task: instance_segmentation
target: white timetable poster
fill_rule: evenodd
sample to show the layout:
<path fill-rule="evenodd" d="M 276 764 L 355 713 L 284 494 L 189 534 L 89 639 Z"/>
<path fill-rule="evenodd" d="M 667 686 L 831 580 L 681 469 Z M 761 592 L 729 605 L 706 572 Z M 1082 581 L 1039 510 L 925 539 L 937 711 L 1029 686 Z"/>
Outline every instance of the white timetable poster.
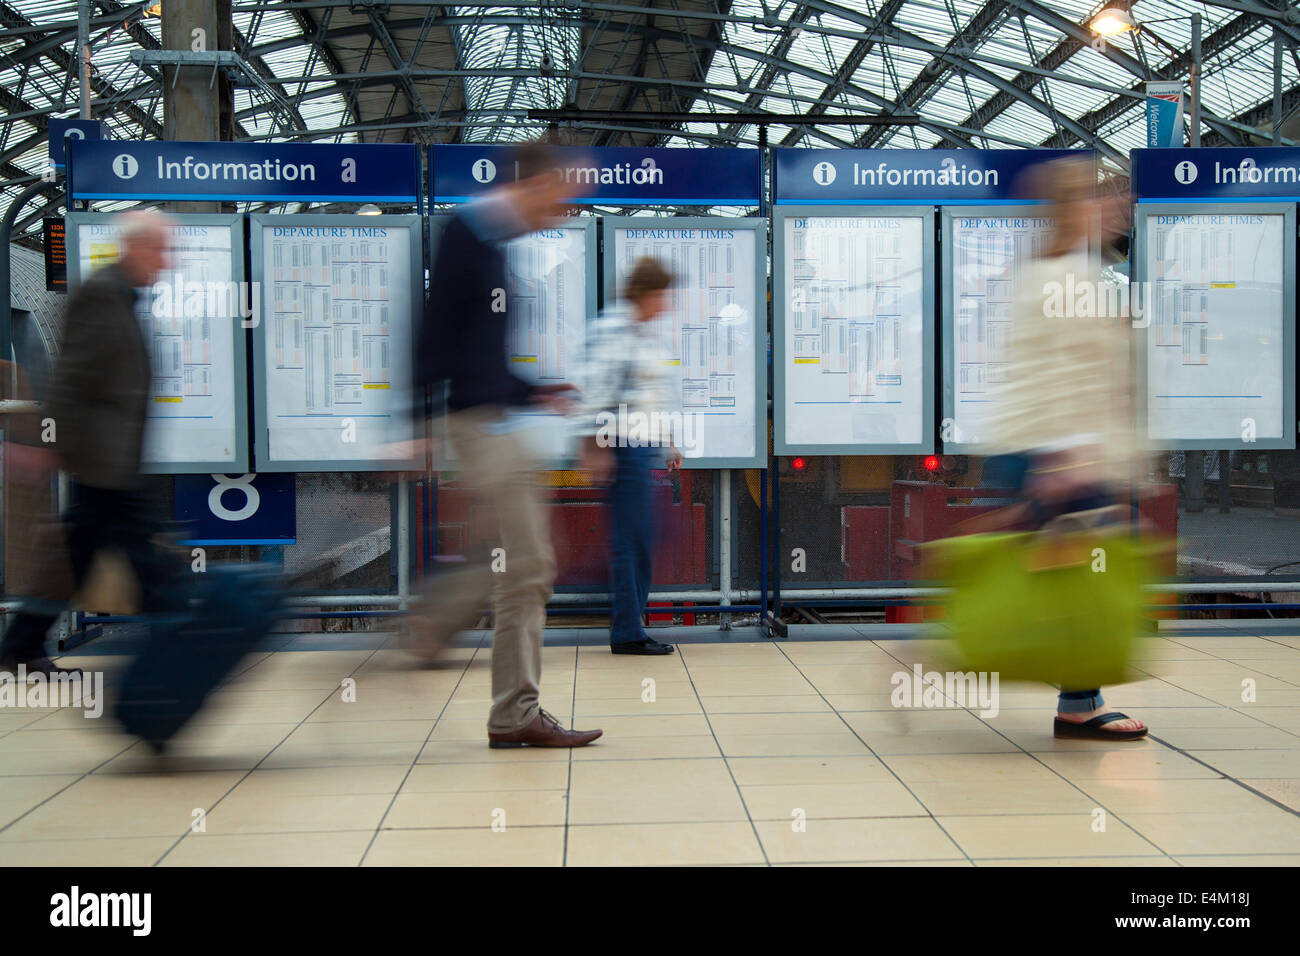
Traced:
<path fill-rule="evenodd" d="M 574 380 L 584 361 L 589 304 L 589 271 L 595 264 L 588 262 L 588 227 L 584 224 L 549 227 L 512 240 L 506 250 L 510 325 L 506 347 L 511 371 L 520 378 L 537 384 L 581 383 Z M 511 413 L 524 424 L 524 435 L 535 456 L 541 461 L 565 459 L 570 453 L 570 425 L 565 417 L 541 411 L 518 411 Z"/>
<path fill-rule="evenodd" d="M 784 284 L 782 360 L 784 444 L 803 446 L 874 446 L 919 445 L 928 437 L 924 283 L 923 218 L 909 215 L 792 216 L 782 219 Z"/>
<path fill-rule="evenodd" d="M 257 463 L 264 470 L 268 463 L 362 464 L 392 459 L 392 444 L 411 438 L 411 338 L 413 301 L 412 245 L 417 235 L 408 223 L 389 224 L 366 217 L 328 222 L 325 217 L 255 217 L 263 309 L 259 360 L 264 392 L 261 397 L 266 433 L 267 460 Z"/>
<path fill-rule="evenodd" d="M 566 383 L 583 360 L 585 348 L 588 272 L 586 241 L 587 230 L 584 226 L 557 227 L 535 232 L 511 241 L 507 246 L 510 316 L 508 351 L 512 371 L 532 383 Z"/>
<path fill-rule="evenodd" d="M 982 439 L 992 404 L 991 392 L 1006 380 L 1014 302 L 1024 265 L 1044 256 L 1054 223 L 1049 216 L 977 216 L 953 215 L 949 234 L 952 282 L 948 307 L 951 311 L 952 333 L 948 337 L 952 427 L 948 433 L 956 444 L 976 444 Z"/>
<path fill-rule="evenodd" d="M 236 281 L 234 255 L 242 256 L 242 249 L 233 249 L 231 224 L 181 222 L 172 228 L 171 268 L 161 273 L 152 288 L 140 290 L 137 311 L 151 355 L 152 381 L 142 460 L 155 472 L 190 463 L 235 464 L 243 460 L 244 450 L 237 422 L 237 409 L 242 408 L 243 376 L 236 374 L 236 346 L 241 370 L 244 344 L 243 320 L 254 308 L 243 283 Z M 117 221 L 76 222 L 77 275 L 83 280 L 94 271 L 121 258 L 121 226 Z"/>
<path fill-rule="evenodd" d="M 681 450 L 685 459 L 751 459 L 763 451 L 757 447 L 756 333 L 760 304 L 757 294 L 756 255 L 757 232 L 752 228 L 731 226 L 721 218 L 713 225 L 674 225 L 671 220 L 646 221 L 645 225 L 619 226 L 613 229 L 616 279 L 619 288 L 637 260 L 648 255 L 660 261 L 675 277 L 668 310 L 658 321 L 659 350 L 670 364 L 683 420 Z"/>
<path fill-rule="evenodd" d="M 1145 303 L 1147 331 L 1147 400 L 1149 437 L 1158 441 L 1219 441 L 1224 448 L 1238 443 L 1289 438 L 1284 419 L 1288 369 L 1285 355 L 1289 334 L 1285 271 L 1290 269 L 1285 215 L 1279 212 L 1145 213 Z"/>

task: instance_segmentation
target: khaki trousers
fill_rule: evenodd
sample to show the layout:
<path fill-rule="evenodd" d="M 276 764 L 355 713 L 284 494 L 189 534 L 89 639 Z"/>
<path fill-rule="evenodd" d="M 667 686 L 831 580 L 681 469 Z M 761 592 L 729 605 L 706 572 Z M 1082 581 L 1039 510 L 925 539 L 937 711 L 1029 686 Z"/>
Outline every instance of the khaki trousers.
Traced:
<path fill-rule="evenodd" d="M 450 413 L 447 427 L 461 470 L 462 480 L 473 489 L 479 504 L 496 518 L 498 546 L 483 560 L 474 560 L 463 568 L 434 575 L 426 592 L 414 603 L 413 615 L 420 624 L 419 638 L 431 638 L 435 647 L 447 644 L 458 632 L 471 626 L 491 595 L 495 620 L 492 656 L 492 707 L 488 722 L 489 732 L 511 732 L 527 726 L 537 717 L 545 609 L 555 577 L 555 562 L 550 537 L 549 518 L 540 492 L 535 463 L 515 433 L 493 434 L 483 427 L 502 420 L 500 407 L 478 407 Z"/>

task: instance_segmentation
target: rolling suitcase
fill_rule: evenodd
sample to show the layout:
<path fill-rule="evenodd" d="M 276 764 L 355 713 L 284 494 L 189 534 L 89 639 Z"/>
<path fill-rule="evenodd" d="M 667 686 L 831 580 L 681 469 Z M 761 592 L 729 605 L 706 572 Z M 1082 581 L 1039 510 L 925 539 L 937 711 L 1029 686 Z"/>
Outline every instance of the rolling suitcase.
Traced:
<path fill-rule="evenodd" d="M 131 662 L 124 677 L 116 715 L 129 733 L 142 737 L 159 753 L 168 741 L 199 710 L 208 696 L 269 631 L 283 593 L 273 573 L 257 569 L 215 566 L 198 577 L 199 605 L 179 618 L 174 616 L 154 624 L 140 654 Z"/>

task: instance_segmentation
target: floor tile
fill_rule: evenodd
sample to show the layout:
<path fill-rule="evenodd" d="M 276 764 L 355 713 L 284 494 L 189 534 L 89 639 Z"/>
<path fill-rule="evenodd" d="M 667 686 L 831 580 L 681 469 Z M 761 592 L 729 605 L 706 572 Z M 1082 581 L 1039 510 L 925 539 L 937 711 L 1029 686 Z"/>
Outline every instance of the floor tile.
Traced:
<path fill-rule="evenodd" d="M 1268 804 L 1262 798 L 1228 779 L 1155 778 L 1157 779 L 1079 780 L 1078 784 L 1096 804 L 1121 814 L 1148 812 L 1163 813 L 1196 813 L 1210 807 L 1226 812 L 1251 810 Z"/>
<path fill-rule="evenodd" d="M 644 825 L 570 826 L 568 841 L 568 866 L 732 865 L 764 862 L 762 852 L 752 826 L 746 822 L 724 822 L 720 823 L 673 823 Z"/>
<path fill-rule="evenodd" d="M 1049 857 L 1020 859 L 974 859 L 974 865 L 988 867 L 1102 867 L 1106 868 L 1121 867 L 1127 868 L 1140 867 L 1177 867 L 1180 863 L 1166 856 L 1102 856 L 1098 857 L 1058 858 Z"/>
<path fill-rule="evenodd" d="M 16 867 L 150 867 L 177 841 L 178 836 L 121 838 L 105 837 L 0 842 L 0 865 Z"/>
<path fill-rule="evenodd" d="M 373 793 L 392 794 L 397 792 L 409 769 L 405 764 L 367 766 L 335 766 L 308 768 L 256 769 L 239 781 L 237 790 L 241 792 L 261 792 L 289 797 L 300 795 L 339 795 Z"/>
<path fill-rule="evenodd" d="M 893 779 L 868 782 L 742 786 L 741 793 L 751 818 L 757 821 L 793 821 L 800 813 L 809 821 L 848 818 L 914 816 L 926 814 L 924 806 L 905 786 Z"/>
<path fill-rule="evenodd" d="M 1189 751 L 1190 756 L 1196 757 L 1226 775 L 1238 778 L 1300 778 L 1300 749 L 1287 749 L 1232 751 L 1215 750 Z"/>
<path fill-rule="evenodd" d="M 1157 813 L 1127 813 L 1123 815 L 1125 822 L 1170 855 L 1209 854 L 1300 853 L 1300 816 L 1270 805 L 1245 812 L 1212 812 L 1177 814 Z"/>
<path fill-rule="evenodd" d="M 851 756 L 809 756 L 728 758 L 728 764 L 736 780 L 741 786 L 825 784 L 875 782 L 894 778 L 880 760 L 867 753 Z"/>
<path fill-rule="evenodd" d="M 938 860 L 963 858 L 962 852 L 934 821 L 927 817 L 807 821 L 803 830 L 796 829 L 796 822 L 761 822 L 756 825 L 768 856 L 774 862 L 826 862 L 858 860 Z"/>
<path fill-rule="evenodd" d="M 1220 775 L 1192 759 L 1148 741 L 1134 741 L 1129 744 L 1133 749 L 1109 749 L 1104 751 L 1059 753 L 1045 752 L 1033 755 L 1068 779 L 1151 779 L 1174 778 L 1213 778 Z"/>
<path fill-rule="evenodd" d="M 0 786 L 0 828 L 5 827 L 19 817 L 38 806 L 55 794 L 82 779 L 79 775 L 33 775 L 6 778 Z"/>
<path fill-rule="evenodd" d="M 813 713 L 818 714 L 832 714 L 832 707 L 822 696 L 815 694 L 797 694 L 793 695 L 766 695 L 719 697 L 701 694 L 701 700 L 705 711 L 711 715 L 756 714 L 773 714 L 780 715 Z"/>
<path fill-rule="evenodd" d="M 244 774 L 237 772 L 194 772 L 181 774 L 150 774 L 94 775 L 83 778 L 46 801 L 0 833 L 0 841 L 45 839 L 156 836 L 171 836 L 174 840 L 187 832 L 197 818 L 195 811 L 207 811 L 235 786 Z"/>
<path fill-rule="evenodd" d="M 909 779 L 907 785 L 929 812 L 937 816 L 956 815 L 1029 814 L 1073 811 L 1089 812 L 1097 803 L 1067 781 L 1053 775 L 1038 775 L 1031 778 L 1018 780 L 1011 784 L 1004 780 L 990 780 L 974 778 L 937 780 Z"/>
<path fill-rule="evenodd" d="M 159 864 L 165 867 L 195 866 L 204 867 L 276 866 L 322 866 L 353 867 L 358 865 L 373 836 L 371 831 L 354 830 L 341 832 L 263 833 L 245 835 L 201 834 L 189 833 Z"/>
<path fill-rule="evenodd" d="M 988 754 L 915 755 L 892 755 L 882 758 L 885 764 L 907 784 L 919 781 L 985 780 L 993 782 L 1004 782 L 1013 787 L 1025 779 L 1046 779 L 1054 776 L 1050 769 L 1030 755 L 1018 753 L 992 753 Z"/>
<path fill-rule="evenodd" d="M 571 751 L 574 763 L 589 761 L 659 758 L 715 757 L 719 755 L 718 744 L 712 735 L 661 736 L 627 736 L 609 735 L 599 739 L 591 744 Z"/>
<path fill-rule="evenodd" d="M 445 866 L 506 867 L 560 866 L 564 856 L 564 827 L 510 826 L 496 831 L 488 827 L 460 829 L 403 829 L 383 830 L 376 837 L 363 862 L 363 866 L 415 866 L 422 867 Z"/>
<path fill-rule="evenodd" d="M 1295 811 L 1300 812 L 1300 779 L 1294 778 L 1268 779 L 1252 778 L 1245 778 L 1240 781 Z"/>
<path fill-rule="evenodd" d="M 1099 819 L 1090 809 L 1073 813 L 1033 815 L 1023 814 L 979 816 L 938 816 L 938 821 L 957 844 L 973 859 L 1004 859 L 1147 856 L 1157 855 L 1163 848 L 1155 847 L 1114 815 L 1106 815 L 1104 831 L 1096 829 Z"/>
<path fill-rule="evenodd" d="M 297 794 L 289 795 L 237 789 L 223 799 L 207 815 L 206 834 L 278 833 L 304 831 L 375 830 L 392 800 L 390 794 Z"/>
<path fill-rule="evenodd" d="M 495 791 L 407 791 L 398 795 L 383 822 L 384 829 L 421 829 L 444 828 L 471 829 L 475 827 L 561 827 L 565 824 L 567 802 L 564 790 L 499 790 Z"/>
<path fill-rule="evenodd" d="M 467 791 L 489 791 L 518 789 L 537 790 L 563 790 L 567 788 L 570 770 L 567 760 L 562 762 L 552 761 L 541 761 L 529 763 L 494 763 L 418 764 L 412 768 L 400 792 Z"/>

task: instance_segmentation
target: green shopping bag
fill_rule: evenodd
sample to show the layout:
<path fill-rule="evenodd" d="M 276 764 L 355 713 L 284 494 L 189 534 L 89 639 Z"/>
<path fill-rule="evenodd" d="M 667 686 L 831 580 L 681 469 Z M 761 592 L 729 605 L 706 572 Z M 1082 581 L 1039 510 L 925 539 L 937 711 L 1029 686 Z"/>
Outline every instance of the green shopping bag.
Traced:
<path fill-rule="evenodd" d="M 926 545 L 934 577 L 952 589 L 945 618 L 966 669 L 999 674 L 1001 680 L 1046 682 L 1069 689 L 1088 689 L 1131 679 L 1129 668 L 1137 635 L 1150 628 L 1143 611 L 1143 583 L 1149 579 L 1152 547 L 1123 530 L 1109 533 L 1089 532 L 1060 534 L 1047 532 L 986 533 L 951 538 Z"/>

